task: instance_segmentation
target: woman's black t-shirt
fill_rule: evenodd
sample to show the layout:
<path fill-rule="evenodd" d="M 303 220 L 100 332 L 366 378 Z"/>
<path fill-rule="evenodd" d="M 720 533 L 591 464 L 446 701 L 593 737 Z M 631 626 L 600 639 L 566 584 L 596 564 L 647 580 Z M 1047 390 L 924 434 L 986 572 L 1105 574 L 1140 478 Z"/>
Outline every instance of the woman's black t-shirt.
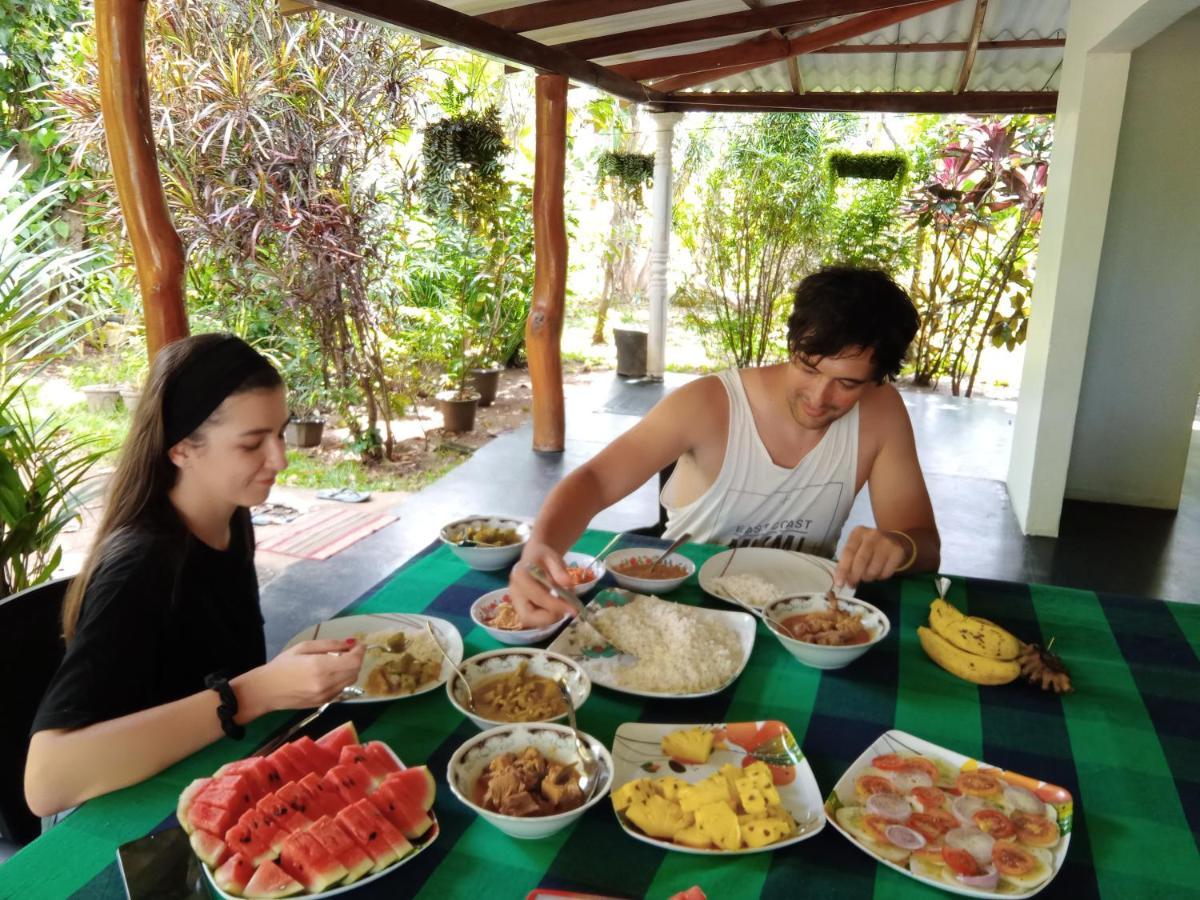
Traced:
<path fill-rule="evenodd" d="M 253 555 L 253 535 L 246 510 L 239 509 L 231 523 L 230 548 L 218 552 L 190 534 L 144 533 L 129 536 L 96 569 L 86 591 L 75 635 L 40 705 L 31 731 L 77 728 L 174 701 L 203 690 L 205 676 L 217 671 L 231 678 L 265 662 L 265 644 Z"/>

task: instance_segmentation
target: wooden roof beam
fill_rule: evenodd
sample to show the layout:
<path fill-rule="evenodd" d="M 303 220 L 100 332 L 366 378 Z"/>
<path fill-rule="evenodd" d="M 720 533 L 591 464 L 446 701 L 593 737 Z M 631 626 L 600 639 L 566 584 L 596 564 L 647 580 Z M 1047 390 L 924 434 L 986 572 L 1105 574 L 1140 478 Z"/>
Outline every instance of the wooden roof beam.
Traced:
<path fill-rule="evenodd" d="M 813 91 L 801 94 L 782 92 L 690 92 L 668 95 L 667 100 L 651 105 L 654 110 L 675 111 L 743 112 L 786 111 L 832 111 L 922 113 L 1028 113 L 1051 114 L 1057 109 L 1057 91 L 1006 92 L 1002 91 L 950 92 L 837 92 Z"/>
<path fill-rule="evenodd" d="M 804 92 L 803 82 L 797 58 L 789 57 L 787 64 L 789 83 L 793 92 L 799 94 Z M 744 5 L 751 9 L 758 9 L 764 6 L 766 0 L 743 0 Z M 772 28 L 769 33 L 773 38 L 782 39 L 786 36 L 781 28 Z"/>
<path fill-rule="evenodd" d="M 965 91 L 969 82 L 978 49 L 988 5 L 988 0 L 976 0 L 976 6 L 971 30 L 955 92 L 960 93 Z"/>
<path fill-rule="evenodd" d="M 403 4 L 384 0 L 313 0 L 318 7 L 392 25 L 431 39 L 472 50 L 506 61 L 526 66 L 543 73 L 556 73 L 626 99 L 643 102 L 660 98 L 657 92 L 611 70 L 580 58 L 559 48 L 545 45 L 427 0 L 404 0 Z"/>
<path fill-rule="evenodd" d="M 591 0 L 585 3 L 578 0 L 544 0 L 544 2 L 522 5 L 480 14 L 474 17 L 484 22 L 515 32 L 524 32 L 570 24 L 582 21 L 644 10 L 680 2 L 682 0 Z"/>
<path fill-rule="evenodd" d="M 582 58 L 593 59 L 734 35 L 765 29 L 788 27 L 846 15 L 866 13 L 920 4 L 923 0 L 801 0 L 781 4 L 619 33 L 556 45 Z"/>
<path fill-rule="evenodd" d="M 665 77 L 665 82 L 654 85 L 657 90 L 674 91 L 707 83 L 725 76 L 750 70 L 847 40 L 955 3 L 960 0 L 926 0 L 920 3 L 864 14 L 791 39 L 755 39 L 719 49 L 610 66 L 611 70 L 639 81 Z"/>
<path fill-rule="evenodd" d="M 809 51 L 816 54 L 867 54 L 890 53 L 957 52 L 965 52 L 969 47 L 968 41 L 960 42 L 923 42 L 892 44 L 840 44 Z M 1061 48 L 1065 46 L 1065 38 L 1040 38 L 1036 39 L 979 41 L 977 50 L 984 51 Z"/>

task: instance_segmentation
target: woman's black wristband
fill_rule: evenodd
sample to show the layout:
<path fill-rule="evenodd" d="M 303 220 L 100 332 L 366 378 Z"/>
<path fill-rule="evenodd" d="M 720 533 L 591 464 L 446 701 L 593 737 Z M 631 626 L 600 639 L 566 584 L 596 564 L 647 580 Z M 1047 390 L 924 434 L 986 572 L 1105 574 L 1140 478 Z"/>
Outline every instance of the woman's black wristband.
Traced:
<path fill-rule="evenodd" d="M 235 718 L 238 712 L 238 701 L 235 693 L 224 676 L 216 673 L 208 675 L 205 679 L 205 687 L 217 692 L 221 702 L 217 709 L 217 713 L 221 723 L 222 729 L 227 736 L 236 740 L 241 740 L 245 734 L 245 728 L 236 722 Z"/>

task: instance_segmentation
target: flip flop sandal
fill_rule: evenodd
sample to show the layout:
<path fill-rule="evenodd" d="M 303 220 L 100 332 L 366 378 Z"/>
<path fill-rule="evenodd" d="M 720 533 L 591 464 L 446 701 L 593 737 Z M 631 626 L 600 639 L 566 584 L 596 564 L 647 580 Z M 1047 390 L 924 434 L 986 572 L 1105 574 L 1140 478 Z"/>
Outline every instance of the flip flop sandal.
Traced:
<path fill-rule="evenodd" d="M 316 495 L 319 499 L 331 500 L 350 503 L 359 503 L 368 501 L 371 495 L 370 492 L 359 492 L 351 488 L 344 487 L 335 489 L 323 489 L 318 491 Z"/>

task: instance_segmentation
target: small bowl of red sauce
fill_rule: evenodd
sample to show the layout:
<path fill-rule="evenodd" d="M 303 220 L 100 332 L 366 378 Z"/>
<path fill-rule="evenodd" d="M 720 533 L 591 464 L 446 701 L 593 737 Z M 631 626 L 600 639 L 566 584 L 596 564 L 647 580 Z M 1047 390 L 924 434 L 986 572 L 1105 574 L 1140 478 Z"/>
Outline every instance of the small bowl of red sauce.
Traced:
<path fill-rule="evenodd" d="M 583 597 L 596 586 L 607 570 L 604 561 L 599 561 L 592 565 L 594 557 L 588 554 L 572 551 L 564 554 L 564 562 L 571 580 L 570 585 L 578 596 Z"/>
<path fill-rule="evenodd" d="M 676 589 L 696 571 L 695 563 L 680 553 L 671 553 L 658 565 L 653 564 L 662 551 L 651 548 L 632 548 L 611 552 L 605 560 L 608 570 L 614 577 L 620 587 L 644 594 L 661 594 Z"/>
<path fill-rule="evenodd" d="M 825 593 L 781 598 L 767 605 L 762 612 L 769 629 L 799 662 L 820 669 L 838 669 L 846 666 L 866 653 L 870 648 L 884 639 L 890 631 L 890 622 L 884 613 L 869 603 L 854 597 L 838 597 L 834 607 Z"/>

